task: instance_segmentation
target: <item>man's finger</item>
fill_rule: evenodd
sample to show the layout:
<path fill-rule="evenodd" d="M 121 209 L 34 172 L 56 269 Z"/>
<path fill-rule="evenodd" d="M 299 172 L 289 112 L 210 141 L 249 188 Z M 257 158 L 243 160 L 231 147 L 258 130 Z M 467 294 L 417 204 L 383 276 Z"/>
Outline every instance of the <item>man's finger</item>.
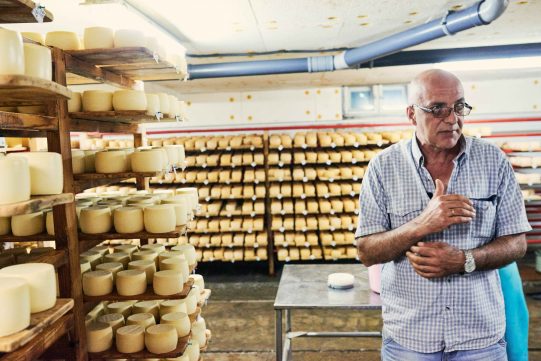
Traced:
<path fill-rule="evenodd" d="M 440 197 L 440 200 L 447 202 L 448 201 L 456 201 L 463 202 L 471 206 L 473 206 L 473 205 L 472 201 L 468 198 L 462 195 L 458 194 L 448 194 Z"/>
<path fill-rule="evenodd" d="M 408 251 L 406 254 L 407 257 L 410 262 L 410 263 L 418 265 L 427 266 L 437 266 L 439 262 L 437 258 L 433 257 L 425 257 L 416 255 L 413 253 Z"/>
<path fill-rule="evenodd" d="M 445 187 L 443 183 L 440 179 L 436 179 L 435 184 L 435 191 L 433 197 L 441 196 L 445 194 Z"/>

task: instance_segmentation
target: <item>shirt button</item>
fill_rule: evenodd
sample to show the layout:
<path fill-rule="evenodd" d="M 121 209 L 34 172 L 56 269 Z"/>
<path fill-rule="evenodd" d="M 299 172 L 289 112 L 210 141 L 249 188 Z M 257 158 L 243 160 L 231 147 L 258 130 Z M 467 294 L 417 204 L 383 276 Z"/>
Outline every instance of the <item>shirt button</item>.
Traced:
<path fill-rule="evenodd" d="M 447 281 L 450 282 L 451 282 L 451 278 L 448 278 Z"/>
<path fill-rule="evenodd" d="M 445 310 L 450 310 L 450 307 L 448 306 L 444 307 L 447 309 Z"/>

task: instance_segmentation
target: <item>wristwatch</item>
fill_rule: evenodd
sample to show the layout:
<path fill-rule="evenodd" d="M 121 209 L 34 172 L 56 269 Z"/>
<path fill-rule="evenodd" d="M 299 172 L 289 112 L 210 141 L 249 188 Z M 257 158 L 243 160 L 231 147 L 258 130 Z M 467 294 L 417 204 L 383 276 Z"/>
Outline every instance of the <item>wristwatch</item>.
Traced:
<path fill-rule="evenodd" d="M 476 268 L 475 260 L 473 256 L 473 254 L 471 250 L 464 250 L 465 260 L 464 269 L 467 274 L 472 273 Z"/>

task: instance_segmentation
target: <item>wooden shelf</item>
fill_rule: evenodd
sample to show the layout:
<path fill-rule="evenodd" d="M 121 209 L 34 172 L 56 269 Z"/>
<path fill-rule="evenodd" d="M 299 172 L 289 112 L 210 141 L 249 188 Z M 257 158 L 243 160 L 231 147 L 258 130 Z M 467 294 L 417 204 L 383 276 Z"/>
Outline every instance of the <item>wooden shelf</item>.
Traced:
<path fill-rule="evenodd" d="M 137 178 L 142 179 L 148 177 L 153 177 L 157 176 L 161 174 L 161 172 L 126 172 L 122 173 L 110 173 L 106 174 L 100 173 L 92 173 L 74 174 L 74 184 L 75 192 L 79 193 L 87 189 L 109 184 L 113 183 L 117 183 L 127 179 L 133 178 Z"/>
<path fill-rule="evenodd" d="M 109 350 L 103 352 L 95 353 L 88 353 L 88 358 L 91 360 L 98 360 L 121 359 L 156 359 L 177 358 L 181 356 L 185 351 L 189 341 L 191 334 L 183 338 L 179 338 L 177 348 L 171 352 L 160 354 L 153 354 L 146 350 L 146 349 L 140 352 L 127 354 L 118 352 L 115 347 Z"/>
<path fill-rule="evenodd" d="M 274 200 L 316 200 L 340 198 L 355 198 L 355 199 L 360 195 L 356 193 L 354 194 L 349 193 L 351 194 L 343 195 L 324 195 L 320 196 L 316 195 L 310 196 L 303 196 L 305 197 L 299 196 L 279 196 L 281 197 L 275 196 L 271 196 L 269 197 L 271 201 Z"/>
<path fill-rule="evenodd" d="M 70 126 L 70 131 L 88 132 L 109 133 L 135 134 L 140 132 L 138 124 L 134 123 L 127 123 L 104 121 L 91 120 L 83 119 L 71 119 Z"/>
<path fill-rule="evenodd" d="M 147 286 L 147 291 L 143 294 L 131 296 L 122 296 L 118 294 L 116 290 L 110 294 L 102 296 L 90 296 L 84 295 L 84 301 L 87 302 L 115 301 L 123 301 L 132 300 L 136 299 L 140 301 L 147 300 L 151 300 L 182 299 L 186 298 L 193 284 L 193 279 L 189 279 L 184 285 L 183 290 L 179 293 L 172 295 L 166 296 L 158 295 L 153 292 L 152 286 Z"/>
<path fill-rule="evenodd" d="M 57 100 L 60 98 L 71 98 L 71 92 L 68 88 L 54 82 L 34 77 L 22 75 L 0 75 L 0 106 L 38 105 Z"/>
<path fill-rule="evenodd" d="M 32 14 L 32 10 L 36 7 L 36 3 L 32 1 L 28 0 L 0 0 L 0 24 L 13 23 L 37 23 L 37 21 Z M 53 19 L 53 15 L 49 11 L 45 9 L 45 16 L 43 20 L 45 22 L 51 22 Z"/>
<path fill-rule="evenodd" d="M 74 201 L 74 197 L 72 193 L 62 193 L 57 195 L 37 196 L 31 198 L 30 200 L 26 201 L 3 205 L 0 205 L 0 217 L 10 217 L 16 215 L 27 214 L 50 208 L 56 205 L 70 203 Z"/>
<path fill-rule="evenodd" d="M 153 123 L 158 122 L 157 118 L 155 116 L 149 115 L 144 111 L 105 111 L 103 112 L 75 112 L 69 113 L 71 119 L 99 121 L 133 124 L 146 123 Z M 160 122 L 167 122 L 176 121 L 173 118 L 162 118 Z"/>
<path fill-rule="evenodd" d="M 41 234 L 29 236 L 15 236 L 11 234 L 7 235 L 4 235 L 0 236 L 0 243 L 5 242 L 27 242 L 48 241 L 52 241 L 56 240 L 54 235 L 50 235 L 46 233 Z"/>
<path fill-rule="evenodd" d="M 220 248 L 225 250 L 230 249 L 255 249 L 253 250 L 260 248 L 267 247 L 267 244 L 263 245 L 253 244 L 255 245 L 226 245 L 222 244 L 218 245 L 204 244 L 197 244 L 199 245 L 194 245 L 195 248 L 203 250 Z"/>
<path fill-rule="evenodd" d="M 0 337 L 0 352 L 12 352 L 27 344 L 33 339 L 38 338 L 44 340 L 43 330 L 50 331 L 49 326 L 59 319 L 73 308 L 74 302 L 72 299 L 57 299 L 56 304 L 53 308 L 42 312 L 32 314 L 31 317 L 30 326 L 26 329 L 12 335 Z M 32 357 L 27 359 L 33 359 Z"/>
<path fill-rule="evenodd" d="M 79 233 L 79 242 L 90 241 L 100 241 L 122 239 L 144 239 L 167 238 L 178 238 L 182 235 L 187 231 L 186 226 L 180 226 L 175 229 L 175 231 L 166 233 L 151 233 L 147 232 L 127 233 L 111 233 L 91 234 Z"/>
<path fill-rule="evenodd" d="M 68 261 L 68 256 L 66 250 L 56 250 L 48 252 L 41 254 L 39 254 L 32 258 L 27 260 L 26 263 L 47 263 L 52 265 L 56 268 L 66 265 Z"/>
<path fill-rule="evenodd" d="M 58 118 L 41 115 L 6 112 L 0 111 L 0 129 L 17 130 L 25 130 L 56 131 L 58 128 Z"/>
<path fill-rule="evenodd" d="M 195 149 L 185 150 L 186 156 L 209 155 L 218 153 L 222 154 L 240 152 L 263 152 L 264 148 L 263 147 L 249 146 L 243 147 L 236 147 L 238 148 L 227 147 L 224 149 L 209 149 L 203 148 L 199 150 Z"/>

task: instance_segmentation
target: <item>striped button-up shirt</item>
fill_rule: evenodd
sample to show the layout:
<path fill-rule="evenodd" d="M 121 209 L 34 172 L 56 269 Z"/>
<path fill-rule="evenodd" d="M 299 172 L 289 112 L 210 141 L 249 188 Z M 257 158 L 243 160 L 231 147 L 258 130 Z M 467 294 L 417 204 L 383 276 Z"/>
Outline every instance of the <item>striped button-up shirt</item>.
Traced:
<path fill-rule="evenodd" d="M 478 271 L 463 275 L 457 274 L 442 278 L 427 279 L 417 275 L 404 255 L 382 266 L 383 338 L 390 337 L 399 344 L 414 351 L 428 353 L 433 352 L 478 349 L 494 344 L 503 337 L 505 330 L 505 312 L 498 270 Z M 454 161 L 454 168 L 447 187 L 447 194 L 462 194 L 472 200 L 477 214 L 470 223 L 453 225 L 441 232 L 429 235 L 423 240 L 445 242 L 460 249 L 472 249 L 485 245 L 497 237 L 526 232 L 530 230 L 520 189 L 510 165 L 502 151 L 494 145 L 482 140 L 467 137 L 461 139 L 462 150 Z M 434 182 L 424 165 L 424 159 L 414 135 L 413 140 L 406 140 L 392 146 L 382 152 L 370 162 L 364 178 L 360 198 L 360 214 L 356 238 L 394 229 L 415 218 L 424 210 L 435 190 Z"/>

